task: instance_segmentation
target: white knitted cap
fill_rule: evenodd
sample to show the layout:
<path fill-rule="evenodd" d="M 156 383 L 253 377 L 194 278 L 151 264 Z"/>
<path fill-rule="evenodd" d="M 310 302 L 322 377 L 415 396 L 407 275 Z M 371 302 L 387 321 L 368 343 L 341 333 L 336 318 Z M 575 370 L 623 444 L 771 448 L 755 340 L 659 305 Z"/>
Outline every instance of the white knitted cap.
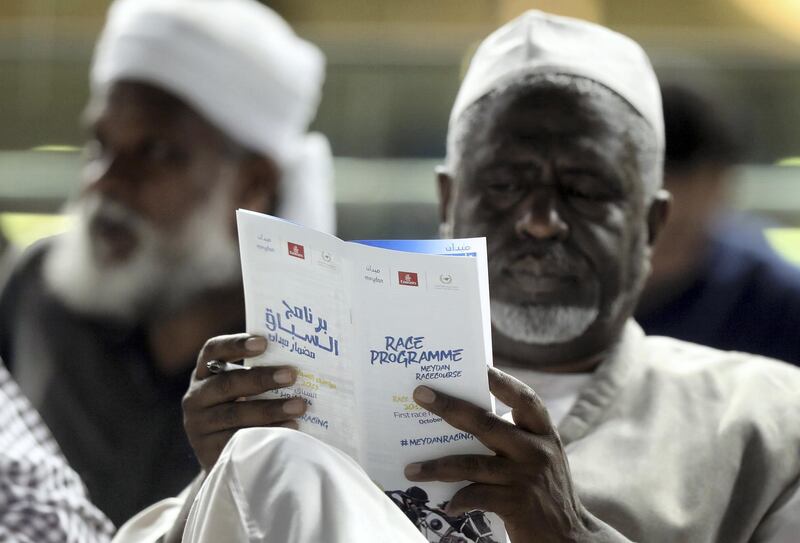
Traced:
<path fill-rule="evenodd" d="M 593 80 L 605 86 L 627 101 L 648 122 L 655 132 L 660 148 L 664 147 L 664 125 L 659 84 L 648 57 L 639 45 L 629 38 L 604 27 L 585 21 L 531 10 L 497 29 L 481 43 L 472 59 L 455 101 L 450 118 L 450 131 L 466 109 L 485 95 L 524 75 L 541 73 L 574 75 Z"/>

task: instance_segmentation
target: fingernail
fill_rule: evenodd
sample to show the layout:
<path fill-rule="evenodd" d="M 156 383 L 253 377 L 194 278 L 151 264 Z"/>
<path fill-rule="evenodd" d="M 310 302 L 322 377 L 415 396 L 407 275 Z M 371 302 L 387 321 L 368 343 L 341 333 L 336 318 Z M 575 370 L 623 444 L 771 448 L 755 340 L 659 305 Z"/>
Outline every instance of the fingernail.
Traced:
<path fill-rule="evenodd" d="M 415 389 L 414 394 L 414 399 L 420 403 L 429 404 L 433 402 L 436 398 L 435 392 L 431 389 L 425 386 L 420 386 Z"/>
<path fill-rule="evenodd" d="M 273 375 L 273 379 L 277 384 L 284 385 L 289 385 L 295 381 L 295 375 L 293 371 L 288 369 L 283 369 L 276 371 Z"/>
<path fill-rule="evenodd" d="M 252 353 L 261 353 L 266 349 L 267 345 L 266 338 L 258 336 L 254 336 L 249 338 L 244 342 L 244 346 L 246 350 Z"/>
<path fill-rule="evenodd" d="M 303 413 L 305 409 L 305 404 L 304 400 L 297 398 L 286 401 L 283 405 L 282 408 L 285 413 L 291 415 L 299 415 Z"/>
<path fill-rule="evenodd" d="M 409 479 L 413 478 L 417 476 L 421 473 L 422 469 L 421 463 L 411 463 L 406 466 L 404 470 L 404 475 Z"/>

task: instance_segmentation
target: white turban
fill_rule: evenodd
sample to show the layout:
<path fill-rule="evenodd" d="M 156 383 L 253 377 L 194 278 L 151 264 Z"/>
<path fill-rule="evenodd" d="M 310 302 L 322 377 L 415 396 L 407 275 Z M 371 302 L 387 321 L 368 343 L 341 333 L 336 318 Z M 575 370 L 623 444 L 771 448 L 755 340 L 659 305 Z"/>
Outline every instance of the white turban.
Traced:
<path fill-rule="evenodd" d="M 306 132 L 319 103 L 324 75 L 324 56 L 316 46 L 296 36 L 286 22 L 272 11 L 254 0 L 116 0 L 110 9 L 105 27 L 96 47 L 90 77 L 93 94 L 105 93 L 114 82 L 125 79 L 147 82 L 166 90 L 182 99 L 235 141 L 276 161 L 282 171 L 278 215 L 291 221 L 327 232 L 333 232 L 335 225 L 332 179 L 333 169 L 330 147 L 322 134 Z"/>
<path fill-rule="evenodd" d="M 530 74 L 562 74 L 580 76 L 600 83 L 627 101 L 652 126 L 661 150 L 664 144 L 664 125 L 659 84 L 648 58 L 640 46 L 629 38 L 604 27 L 588 22 L 533 10 L 527 12 L 496 30 L 481 43 L 474 56 L 460 88 L 450 118 L 450 131 L 452 135 L 455 123 L 468 107 L 493 90 L 501 88 L 518 77 Z"/>

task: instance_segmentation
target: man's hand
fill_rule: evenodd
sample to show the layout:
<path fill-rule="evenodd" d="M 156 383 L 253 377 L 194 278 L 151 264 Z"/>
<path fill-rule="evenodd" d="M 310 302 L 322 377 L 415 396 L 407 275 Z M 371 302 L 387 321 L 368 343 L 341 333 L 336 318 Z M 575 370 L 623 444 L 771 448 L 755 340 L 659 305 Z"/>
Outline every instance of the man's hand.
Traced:
<path fill-rule="evenodd" d="M 594 529 L 593 519 L 582 506 L 573 488 L 566 455 L 558 435 L 543 404 L 533 390 L 518 380 L 496 369 L 489 369 L 490 391 L 504 403 L 512 408 L 513 424 L 477 406 L 423 386 L 415 388 L 414 399 L 418 404 L 441 417 L 454 427 L 471 433 L 497 455 L 458 455 L 408 465 L 404 473 L 412 481 L 470 481 L 474 482 L 457 492 L 447 506 L 447 513 L 453 515 L 476 509 L 496 512 L 503 520 L 513 543 L 588 540 Z"/>
<path fill-rule="evenodd" d="M 302 398 L 292 397 L 280 399 L 240 401 L 245 398 L 292 385 L 298 376 L 296 370 L 288 366 L 243 368 L 214 375 L 207 368 L 207 362 L 234 362 L 263 353 L 267 345 L 266 338 L 244 334 L 213 337 L 207 341 L 199 354 L 189 388 L 183 399 L 184 427 L 190 442 L 201 465 L 206 472 L 212 468 L 222 450 L 237 429 L 251 427 L 275 426 L 297 428 L 296 418 L 306 412 L 306 403 Z"/>

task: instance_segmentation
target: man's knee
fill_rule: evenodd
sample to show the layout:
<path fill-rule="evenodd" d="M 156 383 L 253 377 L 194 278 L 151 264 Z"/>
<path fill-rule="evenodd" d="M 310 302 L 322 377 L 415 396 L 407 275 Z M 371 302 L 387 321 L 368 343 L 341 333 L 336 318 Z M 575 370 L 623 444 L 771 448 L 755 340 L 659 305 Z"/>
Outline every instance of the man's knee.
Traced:
<path fill-rule="evenodd" d="M 220 457 L 220 462 L 233 462 L 237 467 L 237 472 L 272 470 L 284 472 L 288 470 L 295 473 L 299 470 L 317 469 L 328 464 L 330 460 L 341 461 L 340 453 L 313 437 L 299 431 L 282 428 L 248 428 L 237 431 L 231 439 Z"/>

